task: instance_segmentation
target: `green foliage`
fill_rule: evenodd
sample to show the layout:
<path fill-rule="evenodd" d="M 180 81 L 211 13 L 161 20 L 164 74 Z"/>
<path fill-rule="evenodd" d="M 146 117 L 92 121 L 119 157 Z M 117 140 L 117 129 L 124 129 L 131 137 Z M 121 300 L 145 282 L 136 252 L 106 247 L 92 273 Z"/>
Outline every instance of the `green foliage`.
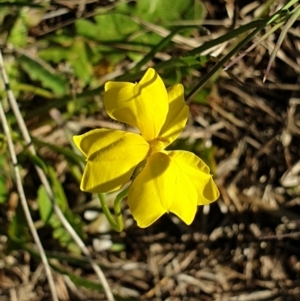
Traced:
<path fill-rule="evenodd" d="M 169 21 L 174 20 L 178 20 L 182 19 L 184 14 L 190 9 L 194 1 L 190 0 L 183 1 L 165 0 L 164 1 L 158 0 L 149 1 L 147 0 L 138 0 L 136 6 L 136 8 L 134 12 L 137 16 L 154 24 L 158 22 L 161 24 L 165 24 Z"/>
<path fill-rule="evenodd" d="M 38 190 L 38 196 L 37 201 L 40 214 L 42 220 L 46 225 L 50 225 L 53 229 L 53 238 L 57 240 L 62 247 L 66 247 L 71 253 L 80 255 L 81 251 L 78 245 L 76 245 L 68 232 L 61 223 L 57 217 L 54 213 L 52 205 L 50 200 L 43 186 L 40 186 Z M 60 208 L 71 225 L 76 231 L 80 236 L 84 237 L 84 233 L 82 231 L 83 224 L 79 215 L 72 213 L 69 207 L 67 199 L 62 186 L 57 177 L 56 173 L 52 167 L 48 167 L 49 174 L 52 184 L 55 202 Z"/>
<path fill-rule="evenodd" d="M 27 43 L 27 33 L 28 35 L 27 29 L 24 18 L 20 17 L 16 20 L 16 21 L 10 33 L 8 40 L 8 42 L 18 47 L 24 47 Z"/>
<path fill-rule="evenodd" d="M 6 159 L 4 155 L 0 153 L 0 171 L 1 169 L 0 176 L 0 204 L 7 202 L 8 198 L 8 193 L 6 185 L 7 175 L 5 172 Z M 3 142 L 4 144 L 6 143 L 4 142 Z"/>
<path fill-rule="evenodd" d="M 54 44 L 54 45 L 48 47 L 44 49 L 41 49 L 38 53 L 40 58 L 49 62 L 53 62 L 53 63 L 57 64 L 63 61 L 68 59 L 69 54 L 71 47 L 66 47 Z"/>
<path fill-rule="evenodd" d="M 95 23 L 93 23 L 90 21 L 82 19 L 77 20 L 76 24 L 77 34 L 99 41 L 109 42 L 110 41 L 120 41 L 124 39 L 129 35 L 133 33 L 140 28 L 130 17 L 120 14 L 114 13 L 108 14 L 98 15 L 94 17 Z"/>
<path fill-rule="evenodd" d="M 81 79 L 84 85 L 88 84 L 90 82 L 92 75 L 92 66 L 89 61 L 88 51 L 87 46 L 82 39 L 75 39 L 74 43 L 69 54 L 68 58 L 72 67 L 73 67 L 75 74 L 79 77 L 77 78 Z"/>
<path fill-rule="evenodd" d="M 40 186 L 38 190 L 38 198 L 37 198 L 39 209 L 40 215 L 45 224 L 49 224 L 50 222 L 51 217 L 53 217 L 53 209 L 50 201 L 44 187 L 42 186 Z"/>
<path fill-rule="evenodd" d="M 31 79 L 40 82 L 42 86 L 48 88 L 56 94 L 60 96 L 67 94 L 69 90 L 68 87 L 68 83 L 64 76 L 63 76 L 57 72 L 52 68 L 44 62 L 39 61 L 39 60 L 28 57 L 29 56 L 22 55 L 19 59 L 20 65 L 25 72 L 29 75 Z"/>
<path fill-rule="evenodd" d="M 10 253 L 13 251 L 18 250 L 23 246 L 21 245 L 27 242 L 28 242 L 30 238 L 27 223 L 22 207 L 20 203 L 19 202 L 15 211 L 12 219 L 8 226 L 8 241 L 6 245 L 6 250 L 5 248 L 6 253 Z"/>

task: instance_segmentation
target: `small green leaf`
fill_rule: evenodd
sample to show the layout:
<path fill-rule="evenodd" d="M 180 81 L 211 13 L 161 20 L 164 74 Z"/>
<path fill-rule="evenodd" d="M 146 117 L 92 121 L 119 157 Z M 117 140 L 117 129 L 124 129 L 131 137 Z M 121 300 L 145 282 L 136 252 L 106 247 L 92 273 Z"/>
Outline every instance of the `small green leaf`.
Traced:
<path fill-rule="evenodd" d="M 115 243 L 111 246 L 110 251 L 115 252 L 121 252 L 125 250 L 126 248 L 127 247 L 123 244 L 119 243 Z"/>
<path fill-rule="evenodd" d="M 69 60 L 78 78 L 80 78 L 83 82 L 83 84 L 88 84 L 92 76 L 92 67 L 89 61 L 88 55 L 87 52 L 88 51 L 86 46 L 83 40 L 81 39 L 75 39 L 74 43 L 68 55 Z"/>
<path fill-rule="evenodd" d="M 27 56 L 22 55 L 19 59 L 19 62 L 25 72 L 27 72 L 31 79 L 34 80 L 40 81 L 43 86 L 52 90 L 56 94 L 60 96 L 64 95 L 68 93 L 68 85 L 66 79 L 59 74 L 48 65 L 46 63 L 39 60 L 35 60 Z"/>
<path fill-rule="evenodd" d="M 55 97 L 53 93 L 52 93 L 48 90 L 32 85 L 21 83 L 22 84 L 16 83 L 18 84 L 11 85 L 13 91 L 21 92 L 27 92 L 32 93 L 35 95 L 41 96 L 41 97 L 45 98 L 52 99 Z"/>
<path fill-rule="evenodd" d="M 45 224 L 49 224 L 51 218 L 53 214 L 53 209 L 51 203 L 45 190 L 44 186 L 40 186 L 38 190 L 38 199 L 37 197 L 38 206 L 41 218 L 43 220 Z"/>
<path fill-rule="evenodd" d="M 26 153 L 32 162 L 39 167 L 46 173 L 48 172 L 48 169 L 46 164 L 39 156 L 35 155 L 34 155 L 30 152 L 26 150 L 25 151 Z"/>
<path fill-rule="evenodd" d="M 69 211 L 69 207 L 67 199 L 63 188 L 61 183 L 57 177 L 57 175 L 53 167 L 51 166 L 48 167 L 49 174 L 52 184 L 54 194 L 56 198 L 56 202 L 63 212 L 65 212 Z"/>
<path fill-rule="evenodd" d="M 0 204 L 1 204 L 5 203 L 8 199 L 8 193 L 6 185 L 7 173 L 5 173 L 4 169 L 4 165 L 6 161 L 4 156 L 2 154 L 0 157 L 0 168 L 2 172 L 0 174 Z M 6 141 L 4 139 L 3 144 L 6 145 Z M 5 145 L 4 147 L 6 147 Z"/>
<path fill-rule="evenodd" d="M 88 20 L 84 19 L 78 19 L 77 21 L 76 19 L 75 25 L 77 34 L 91 39 L 98 40 L 99 29 L 97 28 L 96 24 Z"/>
<path fill-rule="evenodd" d="M 27 222 L 24 214 L 23 209 L 20 203 L 19 202 L 11 222 L 8 225 L 8 239 L 5 252 L 9 253 L 20 248 L 20 244 L 24 243 L 25 242 L 29 239 Z"/>
<path fill-rule="evenodd" d="M 45 49 L 40 50 L 38 53 L 40 58 L 50 62 L 58 63 L 62 61 L 67 59 L 70 51 L 70 48 L 59 46 L 53 46 Z"/>
<path fill-rule="evenodd" d="M 67 248 L 72 254 L 76 255 L 80 255 L 81 253 L 81 251 L 79 247 L 73 240 L 67 230 L 60 224 L 59 226 L 53 229 L 53 238 L 59 241 L 60 245 L 63 247 Z"/>
<path fill-rule="evenodd" d="M 120 14 L 113 14 L 97 15 L 95 18 L 96 24 L 90 21 L 82 19 L 77 20 L 75 24 L 77 33 L 81 35 L 98 41 L 120 41 L 129 35 L 135 32 L 140 28 L 138 24 L 133 21 L 130 17 Z"/>
<path fill-rule="evenodd" d="M 208 103 L 208 96 L 209 96 L 211 92 L 211 88 L 207 88 L 205 87 L 203 88 L 195 95 L 194 100 L 195 102 L 200 104 L 205 105 Z"/>
<path fill-rule="evenodd" d="M 1 176 L 0 177 L 0 204 L 6 203 L 8 199 L 8 194 L 5 181 L 5 177 Z"/>
<path fill-rule="evenodd" d="M 185 57 L 181 57 L 178 61 L 178 65 L 181 66 L 190 66 L 188 67 L 196 66 L 200 67 L 202 65 L 208 61 L 209 61 L 209 56 L 183 56 Z"/>
<path fill-rule="evenodd" d="M 151 0 L 153 1 L 145 0 L 138 0 L 136 10 L 135 12 L 137 16 L 145 20 L 155 23 L 159 22 L 161 24 L 168 21 L 175 20 L 181 20 L 184 13 L 190 8 L 192 9 L 192 5 L 194 1 L 188 0 L 183 1 L 165 0 Z"/>
<path fill-rule="evenodd" d="M 204 20 L 206 13 L 205 6 L 202 1 L 192 1 L 195 2 L 191 4 L 193 8 L 194 9 L 190 9 L 186 10 L 186 12 L 184 16 L 184 20 Z"/>
<path fill-rule="evenodd" d="M 8 38 L 8 42 L 18 47 L 23 47 L 26 45 L 27 41 L 27 34 L 28 36 L 27 28 L 25 24 L 24 19 L 21 17 L 19 17 L 15 23 L 12 29 Z"/>
<path fill-rule="evenodd" d="M 47 194 L 43 186 L 41 186 L 38 191 L 38 205 L 41 218 L 45 224 L 51 225 L 53 232 L 53 238 L 57 240 L 61 246 L 66 248 L 74 254 L 80 254 L 81 250 L 74 242 L 72 238 L 68 232 L 61 223 L 54 213 L 53 207 Z M 82 227 L 82 223 L 81 218 L 77 215 L 72 213 L 69 209 L 67 204 L 63 204 L 62 210 L 67 219 L 74 228 L 76 232 L 83 236 Z M 54 196 L 57 203 L 62 204 L 61 197 L 62 199 L 62 193 L 55 183 Z M 50 177 L 53 178 L 53 175 Z"/>

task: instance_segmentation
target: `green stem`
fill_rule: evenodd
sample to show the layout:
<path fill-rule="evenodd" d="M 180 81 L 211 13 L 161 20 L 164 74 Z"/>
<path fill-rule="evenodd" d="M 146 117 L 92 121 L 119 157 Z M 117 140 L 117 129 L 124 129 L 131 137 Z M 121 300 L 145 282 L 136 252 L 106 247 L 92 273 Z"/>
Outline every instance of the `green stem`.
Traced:
<path fill-rule="evenodd" d="M 267 12 L 271 6 L 276 0 L 268 0 L 267 3 L 266 2 L 262 10 L 256 18 L 257 19 L 262 18 Z"/>
<path fill-rule="evenodd" d="M 106 202 L 105 195 L 101 193 L 97 195 L 99 196 L 99 198 L 102 208 L 103 212 L 105 215 L 108 221 L 114 230 L 118 231 L 119 228 L 110 211 L 108 207 Z"/>
<path fill-rule="evenodd" d="M 121 203 L 122 201 L 128 194 L 130 186 L 129 186 L 126 188 L 117 195 L 114 201 L 114 209 L 116 217 L 116 221 L 119 227 L 120 228 L 116 231 L 120 232 L 123 230 L 124 226 L 122 214 Z"/>
<path fill-rule="evenodd" d="M 105 215 L 108 221 L 114 230 L 120 232 L 123 230 L 124 226 L 121 205 L 122 200 L 128 195 L 129 190 L 129 186 L 126 188 L 117 195 L 114 201 L 114 211 L 115 217 L 112 215 L 106 201 L 105 196 L 104 194 L 98 194 L 99 198 L 102 208 L 103 212 Z"/>

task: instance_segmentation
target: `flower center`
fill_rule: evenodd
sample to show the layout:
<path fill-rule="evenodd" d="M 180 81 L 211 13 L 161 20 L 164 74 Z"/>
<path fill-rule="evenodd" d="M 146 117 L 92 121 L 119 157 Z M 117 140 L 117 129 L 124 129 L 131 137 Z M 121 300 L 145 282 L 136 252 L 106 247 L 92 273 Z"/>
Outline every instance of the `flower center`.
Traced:
<path fill-rule="evenodd" d="M 150 147 L 150 155 L 157 152 L 164 150 L 166 143 L 167 142 L 166 139 L 162 138 L 163 137 L 159 137 L 155 139 L 150 142 L 149 141 Z"/>

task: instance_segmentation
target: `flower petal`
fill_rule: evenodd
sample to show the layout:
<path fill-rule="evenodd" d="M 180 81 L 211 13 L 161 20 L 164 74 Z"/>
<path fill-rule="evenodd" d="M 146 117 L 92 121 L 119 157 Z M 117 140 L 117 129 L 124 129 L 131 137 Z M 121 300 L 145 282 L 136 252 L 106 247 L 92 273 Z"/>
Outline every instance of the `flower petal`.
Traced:
<path fill-rule="evenodd" d="M 211 203 L 219 198 L 219 191 L 216 185 L 213 180 L 208 166 L 198 157 L 194 154 L 190 152 L 184 151 L 168 151 L 166 152 L 180 167 L 181 172 L 186 174 L 190 179 L 190 180 L 198 191 L 198 205 L 205 205 Z"/>
<path fill-rule="evenodd" d="M 180 135 L 184 128 L 186 124 L 188 117 L 189 111 L 189 107 L 186 105 L 184 97 L 184 89 L 181 84 L 177 84 L 168 88 L 169 106 L 169 111 L 165 122 L 163 126 L 159 135 L 162 139 L 161 139 L 164 143 L 166 147 L 174 141 Z"/>
<path fill-rule="evenodd" d="M 169 156 L 162 152 L 156 152 L 149 157 L 145 166 L 134 180 L 130 188 L 128 198 L 128 204 L 133 216 L 137 222 L 139 227 L 143 228 L 149 226 L 165 213 L 171 212 L 175 214 L 187 224 L 191 224 L 196 213 L 198 196 L 197 191 L 187 175 L 182 172 L 176 162 Z"/>
<path fill-rule="evenodd" d="M 147 71 L 139 83 L 108 82 L 105 86 L 104 101 L 104 105 L 109 116 L 112 118 L 124 123 L 137 127 L 140 131 L 143 137 L 148 141 L 150 141 L 157 137 L 166 119 L 168 108 L 168 96 L 167 91 L 162 80 L 155 70 L 150 68 Z"/>
<path fill-rule="evenodd" d="M 81 190 L 96 193 L 113 191 L 119 189 L 130 180 L 135 168 L 141 161 L 145 159 L 149 150 L 149 144 L 139 135 L 132 133 L 119 130 L 100 129 L 96 129 L 81 135 L 73 137 L 74 142 L 86 158 L 87 162 L 81 182 Z"/>

